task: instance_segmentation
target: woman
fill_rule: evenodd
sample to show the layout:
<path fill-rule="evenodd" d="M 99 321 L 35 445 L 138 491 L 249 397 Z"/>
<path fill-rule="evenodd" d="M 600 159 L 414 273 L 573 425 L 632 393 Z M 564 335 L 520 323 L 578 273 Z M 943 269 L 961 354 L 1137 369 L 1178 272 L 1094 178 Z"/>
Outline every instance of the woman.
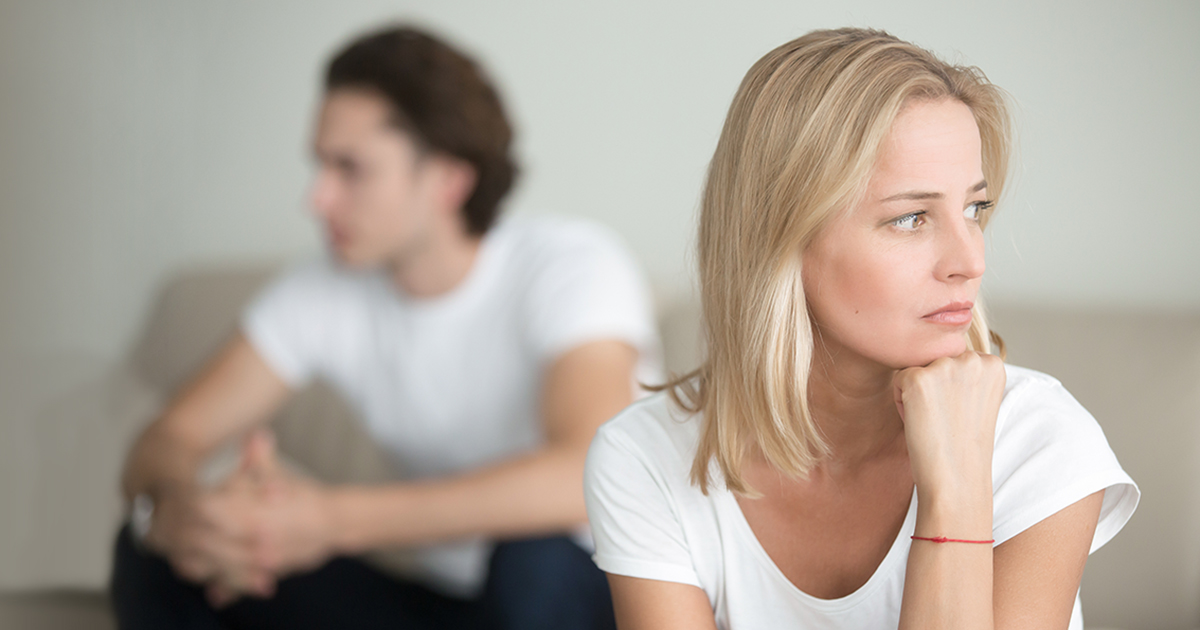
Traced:
<path fill-rule="evenodd" d="M 585 487 L 600 567 L 608 573 L 620 628 L 1082 628 L 1077 592 L 1087 555 L 1113 537 L 1135 509 L 1138 491 L 1116 460 L 1094 420 L 1053 378 L 1005 364 L 993 352 L 977 290 L 984 270 L 984 228 L 1004 185 L 1009 152 L 1008 119 L 1001 92 L 976 69 L 946 65 L 930 53 L 882 32 L 848 29 L 812 32 L 769 53 L 750 70 L 734 99 L 709 171 L 702 208 L 698 250 L 708 357 L 702 368 L 604 425 L 590 451 Z"/>

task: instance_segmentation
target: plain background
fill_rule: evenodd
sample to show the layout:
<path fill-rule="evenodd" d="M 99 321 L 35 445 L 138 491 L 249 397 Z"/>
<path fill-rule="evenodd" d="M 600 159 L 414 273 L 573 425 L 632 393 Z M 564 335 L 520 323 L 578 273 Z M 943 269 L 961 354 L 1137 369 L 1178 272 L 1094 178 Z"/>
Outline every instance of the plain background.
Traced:
<path fill-rule="evenodd" d="M 999 302 L 1176 310 L 1200 307 L 1200 215 L 1192 191 L 1200 169 L 1200 3 L 1195 1 L 1109 2 L 814 2 L 751 0 L 736 3 L 615 1 L 605 2 L 442 0 L 427 3 L 354 0 L 330 2 L 0 0 L 0 357 L 7 364 L 54 356 L 99 364 L 120 358 L 135 336 L 158 284 L 182 267 L 297 258 L 320 251 L 321 237 L 304 201 L 311 170 L 308 141 L 324 61 L 350 37 L 385 20 L 410 19 L 442 34 L 480 59 L 499 85 L 518 128 L 523 177 L 508 204 L 510 212 L 582 215 L 610 225 L 626 238 L 663 295 L 686 294 L 691 283 L 693 223 L 703 176 L 731 97 L 748 66 L 774 46 L 814 28 L 850 25 L 883 28 L 958 62 L 977 65 L 1013 96 L 1020 142 L 1011 185 L 990 232 L 986 295 Z"/>

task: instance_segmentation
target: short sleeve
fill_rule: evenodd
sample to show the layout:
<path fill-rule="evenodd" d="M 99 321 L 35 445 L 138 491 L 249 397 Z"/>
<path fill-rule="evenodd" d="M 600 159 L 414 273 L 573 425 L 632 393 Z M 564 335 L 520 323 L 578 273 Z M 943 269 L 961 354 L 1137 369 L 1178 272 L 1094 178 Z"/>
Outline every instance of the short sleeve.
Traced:
<path fill-rule="evenodd" d="M 318 369 L 322 355 L 320 342 L 328 336 L 330 311 L 333 304 L 328 295 L 329 276 L 328 263 L 315 261 L 300 265 L 284 273 L 259 294 L 242 315 L 241 329 L 248 341 L 277 375 L 293 388 L 300 387 L 310 379 Z"/>
<path fill-rule="evenodd" d="M 590 448 L 585 469 L 585 498 L 596 549 L 593 559 L 601 570 L 613 574 L 701 586 L 690 555 L 680 520 L 670 501 L 670 490 L 662 472 L 655 470 L 650 459 L 610 422 L 600 429 Z"/>
<path fill-rule="evenodd" d="M 1134 512 L 1140 496 L 1137 486 L 1121 467 L 1097 422 L 1056 380 L 1035 372 L 1022 370 L 1008 375 L 1023 381 L 1006 396 L 1000 411 L 993 464 L 994 494 L 994 518 L 993 535 L 998 545 L 1074 503 L 1100 490 L 1105 491 L 1101 512 L 1089 553 L 1097 550 L 1117 534 Z"/>
<path fill-rule="evenodd" d="M 614 234 L 597 226 L 582 223 L 574 225 L 560 225 L 550 237 L 552 241 L 538 261 L 528 295 L 527 312 L 528 337 L 535 353 L 544 362 L 552 360 L 567 350 L 587 342 L 604 339 L 615 339 L 627 342 L 643 353 L 654 355 L 658 353 L 656 328 L 648 286 L 633 257 Z"/>

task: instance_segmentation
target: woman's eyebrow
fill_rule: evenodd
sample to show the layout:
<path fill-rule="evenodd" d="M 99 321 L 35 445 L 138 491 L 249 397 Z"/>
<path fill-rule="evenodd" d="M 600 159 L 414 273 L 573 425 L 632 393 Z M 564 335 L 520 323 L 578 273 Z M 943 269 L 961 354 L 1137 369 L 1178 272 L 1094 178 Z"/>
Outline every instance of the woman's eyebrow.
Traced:
<path fill-rule="evenodd" d="M 915 200 L 940 199 L 944 197 L 943 193 L 928 191 L 907 191 L 884 198 L 881 202 L 884 203 L 901 200 Z M 986 180 L 982 180 L 967 189 L 968 194 L 975 193 L 987 188 L 987 184 Z"/>

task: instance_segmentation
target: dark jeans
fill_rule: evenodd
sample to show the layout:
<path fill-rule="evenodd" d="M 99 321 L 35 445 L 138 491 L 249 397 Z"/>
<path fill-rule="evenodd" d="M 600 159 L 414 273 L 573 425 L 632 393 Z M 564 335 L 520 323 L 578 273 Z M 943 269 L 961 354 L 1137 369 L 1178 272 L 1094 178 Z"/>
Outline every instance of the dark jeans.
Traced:
<path fill-rule="evenodd" d="M 316 571 L 280 580 L 275 596 L 269 599 L 244 598 L 224 609 L 214 610 L 205 602 L 202 587 L 180 580 L 162 558 L 137 549 L 126 526 L 118 535 L 111 589 L 113 607 L 121 630 L 214 629 L 256 630 L 273 628 L 372 629 L 407 630 L 411 629 L 564 630 L 616 630 L 607 580 L 582 549 L 565 536 L 498 543 L 491 559 L 486 587 L 478 600 L 464 600 L 436 593 L 418 584 L 388 576 L 353 558 L 335 558 Z"/>

